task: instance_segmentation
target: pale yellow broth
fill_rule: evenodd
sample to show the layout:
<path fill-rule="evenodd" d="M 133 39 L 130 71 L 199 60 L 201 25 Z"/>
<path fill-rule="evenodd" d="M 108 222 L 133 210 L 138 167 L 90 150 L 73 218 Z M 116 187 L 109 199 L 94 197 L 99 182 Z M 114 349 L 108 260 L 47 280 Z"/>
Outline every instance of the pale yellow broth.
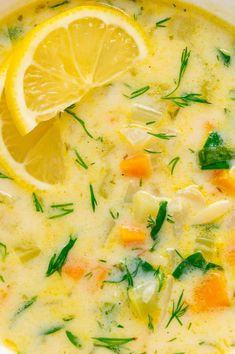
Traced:
<path fill-rule="evenodd" d="M 5 345 L 20 354 L 55 354 L 92 353 L 103 354 L 111 352 L 139 354 L 208 353 L 228 353 L 235 344 L 235 309 L 234 304 L 235 274 L 233 266 L 227 262 L 225 249 L 232 241 L 234 230 L 235 203 L 232 195 L 225 194 L 212 183 L 213 171 L 201 171 L 198 160 L 198 152 L 203 146 L 211 130 L 219 131 L 227 145 L 232 147 L 234 143 L 234 129 L 235 101 L 231 99 L 231 91 L 235 89 L 235 44 L 234 29 L 205 13 L 177 2 L 115 0 L 106 2 L 123 10 L 132 16 L 143 26 L 151 43 L 152 53 L 144 64 L 128 71 L 104 87 L 95 89 L 77 105 L 75 111 L 86 122 L 87 126 L 97 140 L 90 139 L 78 124 L 67 115 L 62 113 L 63 141 L 66 147 L 66 181 L 56 192 L 35 192 L 43 205 L 44 213 L 36 212 L 31 192 L 24 189 L 11 180 L 1 179 L 0 190 L 11 196 L 1 196 L 0 213 L 1 227 L 0 240 L 7 248 L 7 256 L 0 261 L 0 272 L 2 279 L 0 286 L 0 338 Z M 208 276 L 200 271 L 188 273 L 179 281 L 170 275 L 181 261 L 174 248 L 186 257 L 194 253 L 198 246 L 196 241 L 201 235 L 206 235 L 213 240 L 208 252 L 203 253 L 206 260 L 221 265 L 228 284 L 229 307 L 200 312 L 195 312 L 193 301 L 193 291 L 202 278 Z M 157 269 L 158 265 L 166 275 L 162 290 L 158 293 L 156 287 L 153 304 L 146 316 L 138 316 L 131 303 L 127 280 L 115 285 L 102 282 L 111 278 L 116 265 L 125 260 L 140 256 Z M 73 0 L 54 9 L 49 7 L 57 2 L 38 2 L 4 19 L 0 27 L 0 54 L 2 61 L 26 32 L 46 19 L 70 7 L 91 2 Z M 139 191 L 144 191 L 168 201 L 170 215 L 175 223 L 165 221 L 159 233 L 159 241 L 153 253 L 149 251 L 153 243 L 147 223 L 135 214 L 135 193 Z M 186 46 L 191 52 L 189 64 L 178 93 L 192 92 L 199 93 L 211 104 L 194 103 L 184 109 L 161 98 L 173 89 L 179 72 L 181 52 Z M 68 243 L 70 234 L 78 239 L 71 251 L 67 261 L 86 268 L 80 280 L 74 279 L 63 271 L 46 278 L 46 273 L 50 259 Z M 141 179 L 122 176 L 119 165 L 123 158 L 143 151 L 143 149 L 162 152 L 158 154 L 145 153 L 151 158 L 152 172 L 151 177 Z M 203 226 L 194 226 L 190 218 L 211 204 L 221 200 L 230 201 L 230 208 L 224 215 Z M 143 144 L 131 145 L 122 134 L 122 129 L 131 124 L 137 124 L 148 131 L 170 134 L 177 137 L 166 140 L 150 136 Z M 140 244 L 122 245 L 119 228 L 121 224 L 139 227 L 148 235 L 146 241 Z M 137 338 L 114 350 L 95 346 L 93 337 Z M 166 329 L 172 310 L 173 301 L 177 302 L 183 289 L 184 304 L 189 306 L 181 318 L 182 326 L 175 318 Z M 51 204 L 73 203 L 73 212 L 63 217 L 49 219 L 55 213 Z M 153 118 L 146 118 L 146 114 L 137 114 L 135 103 L 153 108 L 157 113 Z M 151 86 L 147 93 L 133 99 L 127 99 L 124 95 L 147 85 Z M 218 56 L 217 48 L 227 49 L 231 54 L 231 63 L 227 67 Z M 186 188 L 193 185 L 198 192 L 196 197 L 189 201 L 182 196 Z M 75 162 L 74 147 L 88 164 L 87 171 Z M 66 337 L 67 330 L 79 339 L 82 347 L 76 348 Z M 98 206 L 92 211 L 89 188 L 92 183 Z M 33 297 L 37 297 L 33 304 L 16 316 L 17 311 Z M 165 18 L 172 18 L 162 27 L 156 27 L 155 23 Z M 172 174 L 170 161 L 176 157 L 180 157 Z M 33 251 L 29 257 L 22 257 L 22 248 Z M 44 335 L 46 331 L 56 327 L 61 327 L 55 333 Z M 109 209 L 120 216 L 114 220 Z M 105 276 L 99 281 L 99 274 L 104 270 Z M 149 323 L 149 315 L 153 320 L 153 329 Z M 230 164 L 231 175 L 233 163 L 231 159 Z M 148 125 L 149 120 L 156 122 Z"/>

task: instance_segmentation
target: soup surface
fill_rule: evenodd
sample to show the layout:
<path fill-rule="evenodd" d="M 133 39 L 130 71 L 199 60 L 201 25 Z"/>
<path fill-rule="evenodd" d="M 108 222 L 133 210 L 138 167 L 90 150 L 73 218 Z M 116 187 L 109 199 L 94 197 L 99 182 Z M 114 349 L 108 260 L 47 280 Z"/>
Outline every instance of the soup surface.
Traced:
<path fill-rule="evenodd" d="M 1 222 L 0 245 L 0 336 L 2 343 L 18 354 L 103 354 L 111 352 L 122 354 L 228 353 L 235 344 L 235 226 L 235 168 L 233 164 L 235 153 L 234 137 L 235 125 L 235 41 L 234 30 L 206 13 L 176 2 L 153 1 L 107 0 L 107 4 L 119 8 L 142 26 L 149 40 L 150 52 L 144 61 L 85 95 L 80 102 L 59 114 L 58 123 L 62 138 L 65 176 L 57 188 L 45 191 L 20 186 L 2 166 L 0 186 L 0 218 Z M 27 33 L 43 21 L 70 8 L 92 2 L 72 0 L 68 1 L 39 1 L 2 20 L 0 28 L 0 57 L 2 62 Z M 74 115 L 84 122 L 86 128 L 75 119 Z"/>

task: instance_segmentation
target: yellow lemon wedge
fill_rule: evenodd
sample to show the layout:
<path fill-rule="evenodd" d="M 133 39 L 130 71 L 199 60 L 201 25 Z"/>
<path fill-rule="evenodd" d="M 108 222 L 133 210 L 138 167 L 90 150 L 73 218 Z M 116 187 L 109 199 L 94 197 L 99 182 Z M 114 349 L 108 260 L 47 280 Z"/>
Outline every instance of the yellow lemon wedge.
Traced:
<path fill-rule="evenodd" d="M 7 69 L 7 64 L 0 70 L 0 162 L 7 172 L 12 177 L 18 182 L 26 187 L 31 187 L 43 190 L 47 190 L 60 183 L 64 180 L 65 174 L 63 143 L 62 143 L 59 120 L 56 118 L 41 123 L 26 136 L 21 136 L 16 127 L 7 106 L 6 101 L 4 85 Z"/>
<path fill-rule="evenodd" d="M 29 133 L 41 122 L 49 119 L 69 106 L 78 101 L 92 88 L 97 87 L 109 82 L 123 72 L 127 70 L 138 61 L 145 58 L 148 52 L 147 39 L 141 27 L 127 15 L 116 9 L 106 6 L 99 5 L 97 6 L 79 6 L 55 16 L 36 27 L 23 39 L 14 51 L 6 79 L 6 97 L 9 109 L 17 127 L 22 135 Z"/>

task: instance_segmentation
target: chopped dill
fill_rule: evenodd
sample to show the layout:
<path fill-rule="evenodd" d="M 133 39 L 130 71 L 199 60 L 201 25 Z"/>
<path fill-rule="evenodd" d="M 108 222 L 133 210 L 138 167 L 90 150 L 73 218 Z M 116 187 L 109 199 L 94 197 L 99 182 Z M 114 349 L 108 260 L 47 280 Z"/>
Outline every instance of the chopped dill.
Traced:
<path fill-rule="evenodd" d="M 175 168 L 180 159 L 180 157 L 176 157 L 174 158 L 169 162 L 168 166 L 171 166 L 171 175 L 173 175 Z"/>
<path fill-rule="evenodd" d="M 36 211 L 39 212 L 43 213 L 44 212 L 42 204 L 39 200 L 39 199 L 35 192 L 34 191 L 32 195 L 33 197 L 33 201 Z"/>
<path fill-rule="evenodd" d="M 170 18 L 172 17 L 167 17 L 169 18 L 165 18 L 157 22 L 156 23 L 156 27 L 161 28 L 165 28 L 166 27 L 165 23 L 172 19 Z"/>
<path fill-rule="evenodd" d="M 90 198 L 93 212 L 95 212 L 96 208 L 98 205 L 98 203 L 95 196 L 92 184 L 89 185 L 90 193 Z"/>

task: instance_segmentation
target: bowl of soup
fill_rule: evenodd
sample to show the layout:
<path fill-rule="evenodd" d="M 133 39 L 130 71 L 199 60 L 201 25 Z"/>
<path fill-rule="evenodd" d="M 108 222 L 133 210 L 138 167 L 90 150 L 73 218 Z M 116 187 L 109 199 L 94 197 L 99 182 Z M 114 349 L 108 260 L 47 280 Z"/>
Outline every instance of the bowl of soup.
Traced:
<path fill-rule="evenodd" d="M 1 223 L 0 244 L 0 353 L 37 354 L 109 354 L 170 354 L 233 353 L 235 344 L 235 225 L 235 142 L 235 10 L 233 0 L 158 1 L 104 0 L 52 0 L 20 1 L 1 2 L 0 47 L 0 216 Z"/>

